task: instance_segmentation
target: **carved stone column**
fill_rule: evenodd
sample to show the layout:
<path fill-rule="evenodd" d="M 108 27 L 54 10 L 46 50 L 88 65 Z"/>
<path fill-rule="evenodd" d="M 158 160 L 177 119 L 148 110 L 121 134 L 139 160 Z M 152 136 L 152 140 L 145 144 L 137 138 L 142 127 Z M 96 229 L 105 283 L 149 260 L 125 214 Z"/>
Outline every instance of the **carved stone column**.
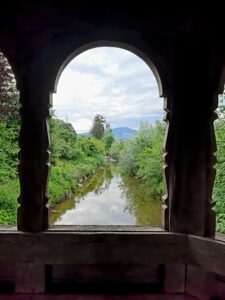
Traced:
<path fill-rule="evenodd" d="M 49 137 L 48 128 L 49 106 L 49 93 L 41 77 L 33 70 L 29 68 L 29 74 L 25 75 L 20 88 L 21 114 L 21 129 L 19 141 L 20 148 L 19 159 L 20 159 L 19 172 L 21 189 L 21 193 L 18 200 L 20 204 L 18 211 L 18 229 L 22 231 L 33 232 L 37 232 L 48 228 L 48 210 L 46 206 L 48 199 L 46 191 L 49 169 Z"/>

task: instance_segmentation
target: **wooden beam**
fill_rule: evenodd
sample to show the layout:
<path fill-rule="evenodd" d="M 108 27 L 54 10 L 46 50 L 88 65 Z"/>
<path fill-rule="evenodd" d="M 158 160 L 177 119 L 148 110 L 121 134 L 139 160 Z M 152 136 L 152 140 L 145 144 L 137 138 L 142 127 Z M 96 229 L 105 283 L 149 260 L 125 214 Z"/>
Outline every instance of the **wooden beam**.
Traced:
<path fill-rule="evenodd" d="M 159 227 L 152 227 L 148 225 L 52 225 L 48 230 L 48 231 L 55 232 L 81 232 L 79 231 L 86 232 L 128 232 L 126 233 L 133 232 L 164 232 L 166 231 Z M 4 227 L 2 228 L 9 228 L 10 225 L 3 225 Z M 1 225 L 0 229 L 1 231 L 2 226 Z"/>
<path fill-rule="evenodd" d="M 26 233 L 14 231 L 9 232 L 3 231 L 0 234 L 0 263 L 19 263 L 52 264 L 75 264 L 79 265 L 104 264 L 119 264 L 124 265 L 128 264 L 135 265 L 155 266 L 159 264 L 176 263 L 185 263 L 186 257 L 187 240 L 186 235 L 163 232 L 69 232 L 60 232 L 48 231 L 40 233 Z"/>
<path fill-rule="evenodd" d="M 164 268 L 164 293 L 173 294 L 180 294 L 185 293 L 185 287 L 186 265 L 184 264 L 166 264 Z"/>
<path fill-rule="evenodd" d="M 188 237 L 187 262 L 190 264 L 196 265 L 210 272 L 213 272 L 217 274 L 224 275 L 225 277 L 225 242 L 212 239 L 195 236 L 189 235 Z"/>
<path fill-rule="evenodd" d="M 215 299 L 212 297 L 215 296 L 215 274 L 198 267 L 190 265 L 187 266 L 186 287 L 186 293 L 190 296 L 194 297 L 194 299 L 205 300 Z"/>
<path fill-rule="evenodd" d="M 159 264 L 183 264 L 187 263 L 198 266 L 208 271 L 225 276 L 225 242 L 212 239 L 182 234 L 163 232 L 135 231 L 98 231 L 91 231 L 89 227 L 89 231 L 78 231 L 74 232 L 56 231 L 52 230 L 39 233 L 25 233 L 12 230 L 8 231 L 4 230 L 0 231 L 0 264 L 13 263 L 22 264 L 27 263 L 44 265 L 47 264 L 68 264 L 85 265 L 100 264 L 143 265 L 153 267 Z"/>
<path fill-rule="evenodd" d="M 187 299 L 190 300 L 194 300 L 194 298 L 186 298 L 186 296 L 182 295 L 169 294 L 159 295 L 142 295 L 144 294 L 136 295 L 70 295 L 66 294 L 58 295 L 50 295 L 44 294 L 40 295 L 14 294 L 14 295 L 0 296 L 0 300 L 66 300 L 75 300 L 73 299 L 80 300 L 141 300 L 183 300 Z"/>
<path fill-rule="evenodd" d="M 44 293 L 45 291 L 45 265 L 25 263 L 27 264 L 17 264 L 16 269 L 16 281 L 15 292 L 18 293 L 25 293 L 23 294 L 32 293 L 32 294 L 39 293 Z"/>

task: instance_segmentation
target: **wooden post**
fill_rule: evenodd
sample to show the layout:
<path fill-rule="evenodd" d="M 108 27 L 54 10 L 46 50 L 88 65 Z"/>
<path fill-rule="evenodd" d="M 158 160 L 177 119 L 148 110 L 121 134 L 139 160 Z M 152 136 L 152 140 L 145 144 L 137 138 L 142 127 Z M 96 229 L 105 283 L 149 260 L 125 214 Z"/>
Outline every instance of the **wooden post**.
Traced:
<path fill-rule="evenodd" d="M 49 170 L 49 137 L 48 128 L 49 106 L 49 93 L 44 84 L 42 84 L 41 77 L 36 74 L 34 70 L 31 70 L 22 83 L 20 92 L 21 110 L 21 128 L 19 142 L 20 148 L 19 159 L 20 157 L 19 173 L 20 177 L 21 193 L 18 200 L 20 204 L 18 211 L 18 229 L 22 231 L 33 232 L 37 232 L 48 228 L 48 210 L 46 206 L 48 199 L 46 190 Z M 35 76 L 31 76 L 35 73 Z"/>
<path fill-rule="evenodd" d="M 213 168 L 215 146 L 212 139 L 213 133 L 213 93 L 213 88 L 210 76 L 210 53 L 204 41 L 200 41 L 194 37 L 187 34 L 187 36 L 177 37 L 175 57 L 176 57 L 176 67 L 173 88 L 171 117 L 173 121 L 173 136 L 170 136 L 173 146 L 171 155 L 173 162 L 173 174 L 170 173 L 170 180 L 172 184 L 170 191 L 170 231 L 188 233 L 203 236 L 213 236 L 215 229 L 215 214 L 212 209 L 211 195 L 215 172 Z"/>

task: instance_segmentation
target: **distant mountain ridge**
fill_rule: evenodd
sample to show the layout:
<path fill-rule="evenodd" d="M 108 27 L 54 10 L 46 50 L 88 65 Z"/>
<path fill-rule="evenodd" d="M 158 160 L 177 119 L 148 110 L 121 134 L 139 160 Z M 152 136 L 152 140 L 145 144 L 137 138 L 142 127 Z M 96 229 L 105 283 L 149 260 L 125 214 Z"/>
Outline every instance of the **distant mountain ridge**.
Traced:
<path fill-rule="evenodd" d="M 121 140 L 125 140 L 130 138 L 136 135 L 137 134 L 137 130 L 132 129 L 127 127 L 116 127 L 118 128 L 113 128 L 112 131 L 114 137 Z M 90 137 L 90 133 L 86 133 L 88 132 L 84 133 L 81 133 L 80 135 L 88 137 L 89 135 Z"/>
<path fill-rule="evenodd" d="M 112 129 L 112 132 L 114 136 L 115 137 L 119 139 L 124 140 L 128 139 L 136 135 L 137 134 L 137 130 L 132 129 L 127 127 L 120 127 Z"/>

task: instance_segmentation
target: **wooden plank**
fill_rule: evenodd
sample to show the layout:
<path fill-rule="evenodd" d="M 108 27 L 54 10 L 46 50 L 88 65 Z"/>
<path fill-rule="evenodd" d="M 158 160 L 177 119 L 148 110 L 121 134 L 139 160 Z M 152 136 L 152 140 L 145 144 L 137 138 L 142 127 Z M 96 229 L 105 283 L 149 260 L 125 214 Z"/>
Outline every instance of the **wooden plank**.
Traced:
<path fill-rule="evenodd" d="M 161 278 L 162 269 L 158 267 L 151 269 L 148 266 L 128 265 L 67 265 L 51 265 L 51 283 L 56 284 L 64 282 L 76 284 L 77 285 L 85 283 L 89 284 L 92 283 L 100 283 L 104 282 L 113 286 L 117 283 L 128 285 L 128 282 L 133 288 L 133 284 L 143 284 L 147 285 L 158 284 Z"/>
<path fill-rule="evenodd" d="M 16 266 L 13 264 L 0 264 L 0 282 L 14 282 L 15 280 Z"/>
<path fill-rule="evenodd" d="M 219 298 L 217 299 L 224 299 L 225 293 L 225 282 L 219 281 L 221 280 L 216 280 L 215 283 L 215 296 Z"/>
<path fill-rule="evenodd" d="M 57 232 L 55 231 L 66 232 L 81 232 L 79 231 L 86 232 L 119 232 L 144 232 L 164 232 L 166 231 L 159 227 L 152 227 L 148 225 L 52 225 L 48 230 L 48 231 L 52 231 Z M 1 231 L 1 227 L 0 225 L 0 229 Z"/>
<path fill-rule="evenodd" d="M 184 295 L 167 294 L 163 295 L 142 295 L 144 294 L 136 295 L 84 295 L 67 295 L 69 294 L 61 295 L 41 295 L 35 294 L 37 295 L 30 295 L 22 294 L 20 295 L 16 294 L 14 295 L 10 295 L 2 299 L 13 300 L 184 300 L 186 299 Z M 1 298 L 0 296 L 0 300 L 2 300 Z M 189 299 L 193 299 L 195 298 L 191 298 Z"/>
<path fill-rule="evenodd" d="M 103 264 L 141 265 L 152 266 L 163 264 L 183 263 L 187 262 L 200 267 L 211 272 L 225 276 L 225 243 L 221 241 L 194 236 L 190 236 L 164 232 L 74 232 L 62 232 L 48 231 L 36 234 L 13 231 L 8 232 L 4 230 L 0 232 L 0 263 L 26 263 L 49 264 L 76 264 L 80 265 Z"/>
<path fill-rule="evenodd" d="M 184 263 L 186 259 L 186 244 L 187 240 L 186 235 L 162 232 L 131 232 L 127 233 L 121 232 L 57 232 L 48 231 L 40 233 L 6 232 L 2 231 L 0 234 L 0 262 L 32 263 L 43 264 L 76 264 L 80 265 L 93 264 L 133 264 L 151 266 L 155 266 L 159 264 L 170 263 Z"/>
<path fill-rule="evenodd" d="M 163 228 L 159 227 L 154 227 L 147 225 L 52 225 L 48 230 L 48 231 L 61 232 L 73 232 L 71 231 L 80 232 L 78 231 L 86 232 L 93 232 L 91 231 L 103 232 L 107 231 L 108 232 L 115 232 L 119 231 L 126 232 L 130 232 L 134 231 L 138 232 L 142 231 L 147 232 L 166 232 Z M 0 232 L 5 231 L 9 231 L 13 232 L 18 230 L 16 225 L 4 225 L 0 224 Z"/>
<path fill-rule="evenodd" d="M 0 295 L 0 300 L 8 300 L 8 295 Z"/>
<path fill-rule="evenodd" d="M 187 259 L 188 263 L 199 266 L 200 267 L 211 272 L 225 276 L 225 242 L 207 238 L 200 237 L 189 235 L 188 238 L 188 247 L 187 252 L 188 254 Z"/>
<path fill-rule="evenodd" d="M 8 295 L 6 299 L 7 300 L 33 300 L 33 296 L 30 294 L 11 294 L 13 295 Z M 1 296 L 0 299 L 1 300 L 2 300 Z M 4 297 L 3 299 L 5 299 Z"/>
<path fill-rule="evenodd" d="M 215 295 L 215 291 L 214 286 L 215 288 L 215 283 L 214 278 L 215 280 L 215 276 L 214 274 L 203 269 L 201 269 L 195 266 L 188 265 L 187 268 L 186 290 L 186 292 L 188 295 L 200 300 L 210 300 Z"/>
<path fill-rule="evenodd" d="M 167 293 L 180 293 L 180 294 L 185 292 L 185 287 L 186 265 L 184 264 L 167 264 L 166 266 L 165 264 L 164 281 L 164 292 Z"/>
<path fill-rule="evenodd" d="M 44 293 L 45 291 L 45 265 L 27 263 L 25 264 L 17 264 L 16 279 L 16 287 L 15 289 L 16 293 Z"/>

